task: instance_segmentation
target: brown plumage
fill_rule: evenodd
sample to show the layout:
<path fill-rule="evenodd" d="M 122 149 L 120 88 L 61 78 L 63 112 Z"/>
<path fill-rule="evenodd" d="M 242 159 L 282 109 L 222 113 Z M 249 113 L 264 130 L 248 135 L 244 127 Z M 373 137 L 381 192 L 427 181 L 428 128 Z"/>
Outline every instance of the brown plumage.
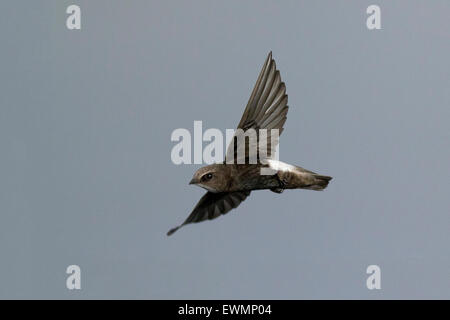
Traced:
<path fill-rule="evenodd" d="M 259 75 L 240 122 L 233 141 L 227 149 L 224 163 L 210 165 L 200 168 L 194 175 L 190 183 L 200 186 L 208 191 L 200 200 L 186 220 L 180 225 L 170 230 L 166 235 L 170 235 L 184 225 L 215 218 L 235 208 L 250 195 L 250 191 L 267 189 L 280 194 L 285 189 L 299 189 L 322 190 L 327 187 L 331 177 L 317 174 L 297 166 L 290 165 L 273 159 L 272 151 L 278 143 L 276 136 L 272 136 L 270 129 L 278 129 L 278 135 L 281 135 L 288 111 L 286 89 L 270 52 Z M 255 130 L 257 138 L 252 144 L 251 139 L 240 138 L 250 130 Z M 267 154 L 259 154 L 259 148 L 254 146 L 266 145 Z M 259 129 L 267 129 L 267 140 L 260 137 Z M 266 170 L 263 175 L 261 170 Z M 255 163 L 252 159 L 257 159 Z"/>

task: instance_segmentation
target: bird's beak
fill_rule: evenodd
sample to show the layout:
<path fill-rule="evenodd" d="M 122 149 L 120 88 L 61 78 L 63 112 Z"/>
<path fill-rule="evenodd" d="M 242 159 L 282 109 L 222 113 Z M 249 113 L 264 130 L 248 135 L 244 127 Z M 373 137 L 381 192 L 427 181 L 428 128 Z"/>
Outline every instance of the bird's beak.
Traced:
<path fill-rule="evenodd" d="M 196 184 L 198 183 L 198 180 L 194 178 L 192 178 L 192 179 L 189 183 L 189 185 Z"/>

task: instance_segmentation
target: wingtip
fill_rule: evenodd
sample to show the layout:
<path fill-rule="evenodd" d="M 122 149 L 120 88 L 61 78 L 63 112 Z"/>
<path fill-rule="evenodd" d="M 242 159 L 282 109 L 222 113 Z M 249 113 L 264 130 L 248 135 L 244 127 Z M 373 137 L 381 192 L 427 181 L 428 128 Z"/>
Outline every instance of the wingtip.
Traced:
<path fill-rule="evenodd" d="M 180 226 L 170 229 L 167 233 L 167 236 L 169 236 L 176 232 L 180 227 Z"/>
<path fill-rule="evenodd" d="M 272 56 L 272 51 L 270 51 L 266 59 L 266 62 L 269 64 L 273 61 Z"/>

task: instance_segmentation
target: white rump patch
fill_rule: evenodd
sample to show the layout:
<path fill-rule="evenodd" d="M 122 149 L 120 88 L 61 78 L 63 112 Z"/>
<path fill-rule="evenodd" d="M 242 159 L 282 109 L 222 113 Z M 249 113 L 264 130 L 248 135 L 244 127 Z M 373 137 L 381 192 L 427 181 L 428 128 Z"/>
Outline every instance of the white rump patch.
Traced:
<path fill-rule="evenodd" d="M 269 165 L 270 168 L 277 171 L 285 171 L 283 172 L 290 171 L 295 171 L 295 166 L 276 160 L 270 159 L 268 159 L 266 160 Z"/>

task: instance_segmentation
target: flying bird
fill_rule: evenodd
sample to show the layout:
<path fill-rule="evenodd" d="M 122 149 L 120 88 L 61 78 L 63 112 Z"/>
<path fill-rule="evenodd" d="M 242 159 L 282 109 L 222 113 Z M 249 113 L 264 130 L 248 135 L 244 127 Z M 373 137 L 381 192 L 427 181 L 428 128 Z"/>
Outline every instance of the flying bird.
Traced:
<path fill-rule="evenodd" d="M 322 190 L 327 186 L 332 177 L 318 174 L 300 167 L 284 163 L 273 158 L 273 149 L 278 143 L 277 137 L 282 133 L 288 110 L 286 88 L 270 52 L 262 68 L 238 126 L 234 137 L 227 150 L 224 162 L 203 167 L 196 171 L 190 183 L 206 189 L 206 193 L 199 201 L 185 221 L 180 225 L 168 231 L 167 235 L 171 235 L 181 227 L 188 224 L 214 219 L 239 206 L 250 194 L 254 190 L 269 190 L 280 194 L 286 189 L 299 189 Z M 238 140 L 238 135 L 247 133 L 250 129 L 257 133 L 257 143 L 266 145 L 267 152 L 263 154 L 259 148 L 253 148 L 250 139 Z M 266 137 L 261 137 L 259 129 L 267 129 Z M 254 162 L 248 161 L 254 155 L 258 161 Z M 262 174 L 262 168 L 269 169 L 268 173 Z M 244 152 L 238 152 L 239 147 L 243 147 Z"/>

